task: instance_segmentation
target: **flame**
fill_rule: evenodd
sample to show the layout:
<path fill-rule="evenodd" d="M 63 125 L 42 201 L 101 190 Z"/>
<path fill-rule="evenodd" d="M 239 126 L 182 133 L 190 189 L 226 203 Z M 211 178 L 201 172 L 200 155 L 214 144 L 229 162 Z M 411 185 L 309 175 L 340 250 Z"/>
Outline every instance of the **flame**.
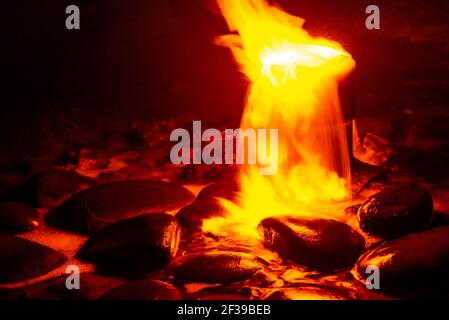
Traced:
<path fill-rule="evenodd" d="M 240 173 L 241 197 L 239 204 L 221 200 L 230 213 L 227 217 L 212 219 L 205 222 L 203 230 L 215 233 L 226 233 L 235 232 L 241 235 L 255 236 L 257 224 L 265 217 L 284 214 L 311 215 L 333 215 L 333 205 L 349 198 L 350 178 L 350 161 L 343 117 L 339 100 L 338 82 L 356 66 L 350 54 L 344 50 L 340 44 L 326 39 L 313 37 L 303 29 L 304 20 L 289 14 L 277 7 L 271 6 L 264 0 L 217 0 L 231 32 L 235 33 L 219 37 L 217 43 L 231 49 L 242 71 L 250 81 L 245 107 L 241 122 L 241 129 L 278 129 L 278 151 L 277 156 L 267 148 L 270 162 L 276 161 L 278 170 L 273 176 L 261 176 L 259 170 L 261 164 L 245 165 Z"/>

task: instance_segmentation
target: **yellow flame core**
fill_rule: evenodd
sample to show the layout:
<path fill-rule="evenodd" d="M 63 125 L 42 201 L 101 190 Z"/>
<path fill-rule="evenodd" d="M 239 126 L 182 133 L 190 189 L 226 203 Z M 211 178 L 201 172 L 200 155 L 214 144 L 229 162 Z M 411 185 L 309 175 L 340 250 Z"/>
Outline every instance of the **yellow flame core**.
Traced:
<path fill-rule="evenodd" d="M 231 31 L 239 33 L 222 36 L 217 40 L 218 44 L 231 48 L 242 72 L 251 80 L 241 123 L 241 129 L 278 129 L 278 155 L 270 154 L 270 161 L 277 161 L 278 172 L 270 176 L 260 176 L 259 165 L 245 165 L 241 172 L 241 199 L 239 204 L 221 200 L 230 213 L 226 218 L 211 219 L 205 222 L 203 230 L 216 233 L 235 233 L 251 236 L 256 235 L 257 224 L 265 217 L 286 214 L 335 216 L 333 205 L 349 198 L 350 176 L 350 162 L 344 121 L 338 95 L 338 82 L 354 68 L 355 63 L 350 54 L 345 51 L 340 44 L 326 39 L 312 37 L 302 28 L 304 20 L 286 13 L 279 8 L 271 6 L 264 0 L 217 0 Z"/>

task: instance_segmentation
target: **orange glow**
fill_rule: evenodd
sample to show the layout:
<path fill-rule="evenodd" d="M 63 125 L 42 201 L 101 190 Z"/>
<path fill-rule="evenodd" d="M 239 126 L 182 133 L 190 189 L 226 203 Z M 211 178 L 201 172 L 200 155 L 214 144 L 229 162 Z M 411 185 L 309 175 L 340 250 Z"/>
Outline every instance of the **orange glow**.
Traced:
<path fill-rule="evenodd" d="M 256 236 L 256 225 L 265 217 L 285 214 L 333 216 L 340 214 L 333 206 L 349 198 L 350 178 L 350 162 L 345 127 L 338 94 L 338 82 L 356 66 L 350 54 L 345 51 L 340 44 L 326 39 L 313 37 L 302 28 L 304 20 L 286 13 L 279 8 L 270 5 L 264 0 L 217 0 L 231 32 L 236 33 L 220 37 L 216 42 L 231 49 L 242 72 L 249 78 L 250 84 L 241 123 L 241 129 L 278 129 L 278 158 L 271 154 L 269 160 L 278 162 L 278 172 L 271 176 L 261 176 L 259 170 L 260 164 L 243 166 L 241 173 L 241 201 L 237 203 L 221 200 L 230 213 L 227 217 L 207 220 L 202 228 L 206 231 L 223 234 L 235 232 L 242 236 Z"/>

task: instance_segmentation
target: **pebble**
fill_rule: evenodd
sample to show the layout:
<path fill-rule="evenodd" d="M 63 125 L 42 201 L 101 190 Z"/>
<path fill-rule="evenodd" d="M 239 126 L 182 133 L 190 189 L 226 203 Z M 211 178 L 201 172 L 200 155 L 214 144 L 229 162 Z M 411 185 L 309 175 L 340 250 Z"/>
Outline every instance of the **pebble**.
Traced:
<path fill-rule="evenodd" d="M 268 265 L 264 260 L 248 253 L 224 251 L 209 251 L 207 252 L 192 253 L 180 257 L 174 260 L 169 267 L 169 271 L 176 279 L 189 282 L 216 283 L 228 283 L 244 281 L 252 276 L 256 272 Z"/>
<path fill-rule="evenodd" d="M 194 195 L 184 187 L 169 182 L 145 180 L 132 180 L 130 181 L 123 181 L 106 183 L 81 191 L 68 199 L 55 210 L 47 216 L 48 223 L 60 229 L 82 233 L 89 233 L 100 229 L 112 223 L 124 219 L 149 213 L 167 212 L 177 210 L 185 206 L 194 200 Z"/>
<path fill-rule="evenodd" d="M 263 235 L 266 245 L 285 259 L 289 259 L 299 264 L 311 269 L 324 272 L 330 272 L 350 267 L 356 262 L 364 247 L 365 241 L 362 235 L 346 224 L 332 219 L 312 218 L 282 216 L 280 217 L 273 217 L 262 220 L 258 228 L 259 232 Z"/>
<path fill-rule="evenodd" d="M 433 214 L 433 203 L 431 194 L 422 186 L 413 184 L 411 185 L 389 187 L 367 199 L 358 210 L 358 216 L 361 229 L 366 232 L 384 238 L 394 238 L 409 234 L 424 228 L 431 221 Z"/>
<path fill-rule="evenodd" d="M 18 282 L 24 280 L 31 279 L 46 274 L 60 266 L 66 262 L 67 258 L 64 254 L 57 252 L 50 248 L 28 240 L 17 237 L 5 235 L 0 235 L 0 284 Z"/>
<path fill-rule="evenodd" d="M 99 231 L 90 237 L 77 254 L 81 260 L 93 262 L 98 266 L 100 272 L 109 273 L 125 273 L 145 274 L 163 268 L 176 254 L 178 249 L 180 238 L 180 226 L 177 220 L 169 214 L 148 214 L 119 221 L 112 224 Z"/>

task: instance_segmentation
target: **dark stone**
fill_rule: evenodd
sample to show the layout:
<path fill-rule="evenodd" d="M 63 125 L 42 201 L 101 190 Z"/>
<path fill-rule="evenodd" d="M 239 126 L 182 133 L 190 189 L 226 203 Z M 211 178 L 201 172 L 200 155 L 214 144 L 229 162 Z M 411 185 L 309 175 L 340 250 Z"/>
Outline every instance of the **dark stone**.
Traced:
<path fill-rule="evenodd" d="M 57 206 L 70 196 L 94 184 L 92 179 L 82 176 L 73 171 L 54 170 L 39 173 L 31 177 L 11 193 L 11 198 L 18 201 L 25 202 L 37 207 L 52 208 Z"/>
<path fill-rule="evenodd" d="M 67 257 L 63 254 L 55 251 L 50 248 L 28 240 L 12 236 L 0 235 L 0 283 L 11 283 L 33 278 L 43 275 L 55 269 L 67 261 Z"/>
<path fill-rule="evenodd" d="M 361 256 L 357 264 L 356 269 L 362 279 L 366 279 L 367 275 L 366 270 L 367 266 L 378 266 L 380 274 L 380 286 L 382 290 L 403 294 L 413 294 L 414 289 L 419 288 L 417 291 L 420 296 L 425 298 L 429 291 L 438 291 L 441 287 L 447 296 L 447 288 L 449 284 L 449 227 L 441 227 L 420 232 L 387 242 Z"/>
<path fill-rule="evenodd" d="M 225 215 L 227 211 L 223 207 L 218 200 L 211 198 L 205 198 L 202 200 L 198 200 L 198 199 L 191 204 L 181 209 L 176 215 L 176 217 L 184 228 L 192 229 L 196 229 L 201 228 L 203 220 L 214 217 L 221 217 Z"/>
<path fill-rule="evenodd" d="M 231 252 L 209 251 L 211 252 L 191 253 L 176 259 L 169 265 L 169 272 L 177 279 L 189 282 L 220 283 L 229 283 L 242 281 L 248 279 L 257 271 L 265 267 L 267 263 L 260 258 L 247 253 L 237 252 Z"/>
<path fill-rule="evenodd" d="M 149 213 L 165 212 L 179 209 L 193 201 L 194 195 L 182 186 L 162 181 L 132 180 L 134 181 L 121 181 L 102 184 L 80 192 L 68 199 L 59 207 L 47 216 L 47 221 L 53 226 L 75 232 L 86 233 L 100 229 L 111 223 L 127 218 Z"/>
<path fill-rule="evenodd" d="M 294 217 L 273 217 L 262 220 L 258 227 L 259 232 L 263 235 L 267 246 L 277 252 L 285 259 L 289 259 L 311 269 L 325 272 L 329 272 L 350 267 L 354 264 L 364 248 L 365 242 L 363 236 L 346 224 L 330 219 Z"/>
<path fill-rule="evenodd" d="M 234 182 L 220 182 L 218 183 L 214 183 L 207 186 L 203 188 L 200 192 L 197 197 L 198 200 L 202 200 L 210 198 L 219 198 L 226 199 L 230 201 L 234 201 L 238 199 L 239 188 L 238 184 Z"/>
<path fill-rule="evenodd" d="M 369 233 L 385 238 L 392 238 L 411 233 L 420 229 L 427 225 L 432 218 L 433 212 L 433 203 L 431 194 L 423 187 L 419 185 L 407 185 L 405 186 L 395 186 L 389 187 L 367 199 L 358 211 L 358 215 L 361 229 Z"/>
<path fill-rule="evenodd" d="M 108 226 L 91 236 L 79 251 L 78 256 L 80 259 L 96 263 L 101 272 L 110 273 L 129 273 L 144 274 L 164 267 L 175 255 L 178 249 L 180 237 L 180 226 L 176 219 L 169 214 L 148 214 L 119 221 Z"/>
<path fill-rule="evenodd" d="M 80 288 L 76 289 L 68 290 L 66 286 L 67 275 L 66 275 L 20 289 L 22 293 L 22 299 L 31 300 L 94 300 L 96 299 L 111 289 L 122 284 L 122 280 L 100 276 L 93 274 L 84 274 L 80 273 Z"/>
<path fill-rule="evenodd" d="M 161 281 L 153 280 L 141 280 L 124 284 L 109 291 L 103 295 L 98 299 L 103 300 L 178 300 L 182 299 L 181 293 L 178 289 L 171 285 L 167 283 Z"/>
<path fill-rule="evenodd" d="M 36 228 L 39 224 L 39 218 L 38 213 L 36 209 L 28 205 L 20 203 L 12 202 L 4 202 L 0 204 L 0 232 L 8 233 L 12 234 L 28 232 Z"/>

